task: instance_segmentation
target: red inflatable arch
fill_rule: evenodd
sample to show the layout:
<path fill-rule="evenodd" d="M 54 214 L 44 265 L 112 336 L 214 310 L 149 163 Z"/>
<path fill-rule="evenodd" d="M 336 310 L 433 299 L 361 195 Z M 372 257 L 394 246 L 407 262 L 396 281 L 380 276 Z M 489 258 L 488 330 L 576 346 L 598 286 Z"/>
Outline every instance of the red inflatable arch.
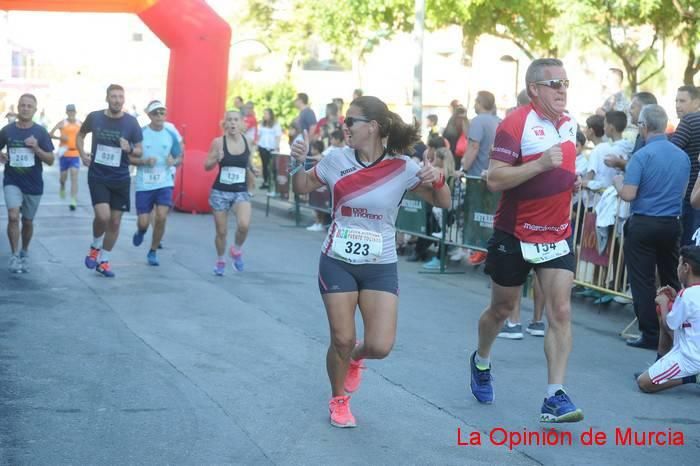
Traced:
<path fill-rule="evenodd" d="M 135 13 L 171 50 L 167 84 L 166 104 L 169 112 L 168 119 L 174 123 L 184 136 L 187 150 L 183 165 L 179 167 L 175 185 L 175 205 L 180 210 L 196 212 L 209 212 L 208 196 L 215 174 L 204 172 L 203 165 L 210 142 L 220 131 L 220 122 L 224 111 L 227 87 L 229 50 L 231 41 L 231 30 L 228 24 L 221 18 L 202 0 L 0 0 L 0 9 L 42 11 Z"/>

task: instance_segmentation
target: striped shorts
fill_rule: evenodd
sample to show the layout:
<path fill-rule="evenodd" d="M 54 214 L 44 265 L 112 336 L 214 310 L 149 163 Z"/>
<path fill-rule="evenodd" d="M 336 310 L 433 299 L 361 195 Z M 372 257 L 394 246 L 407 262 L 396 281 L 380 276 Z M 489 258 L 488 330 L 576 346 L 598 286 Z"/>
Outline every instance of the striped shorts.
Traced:
<path fill-rule="evenodd" d="M 678 347 L 674 347 L 665 355 L 653 364 L 648 370 L 651 381 L 655 384 L 661 384 L 674 379 L 680 379 L 687 376 L 697 375 L 698 371 L 694 365 L 688 363 L 687 359 Z"/>

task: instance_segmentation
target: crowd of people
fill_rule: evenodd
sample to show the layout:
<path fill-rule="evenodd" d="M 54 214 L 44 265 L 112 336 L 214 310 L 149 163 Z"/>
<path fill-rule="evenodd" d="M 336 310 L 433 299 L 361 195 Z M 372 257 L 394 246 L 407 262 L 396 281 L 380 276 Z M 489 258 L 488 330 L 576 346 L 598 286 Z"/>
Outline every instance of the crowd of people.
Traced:
<path fill-rule="evenodd" d="M 291 183 L 297 195 L 323 195 L 328 207 L 319 210 L 308 230 L 325 232 L 319 263 L 318 285 L 329 319 L 330 342 L 326 357 L 331 393 L 329 404 L 331 425 L 351 428 L 357 423 L 350 409 L 350 394 L 359 389 L 365 360 L 386 358 L 395 341 L 399 291 L 396 220 L 404 194 L 411 192 L 432 207 L 426 210 L 427 235 L 440 234 L 441 214 L 465 200 L 457 187 L 467 179 L 482 180 L 490 190 L 501 194 L 487 251 L 471 251 L 467 258 L 472 265 L 482 264 L 491 281 L 491 302 L 481 315 L 476 345 L 468 360 L 471 393 L 481 404 L 495 401 L 490 353 L 496 338 L 523 339 L 520 305 L 523 284 L 534 274 L 535 315 L 525 331 L 543 337 L 548 373 L 540 415 L 541 422 L 578 422 L 584 416 L 563 387 L 572 344 L 571 293 L 577 262 L 576 232 L 584 228 L 580 213 L 595 214 L 598 243 L 623 234 L 624 260 L 641 337 L 627 341 L 630 346 L 657 350 L 657 363 L 636 376 L 640 389 L 649 393 L 697 381 L 700 365 L 700 296 L 694 290 L 700 279 L 700 246 L 694 245 L 700 234 L 700 91 L 692 86 L 679 87 L 676 102 L 679 126 L 669 131 L 669 117 L 650 92 L 637 92 L 629 101 L 622 90 L 623 72 L 611 67 L 606 85 L 610 95 L 580 126 L 567 111 L 568 76 L 561 60 L 537 59 L 529 65 L 517 104 L 499 119 L 495 96 L 485 89 L 476 94 L 471 121 L 466 108 L 454 100 L 444 130 L 433 113 L 424 122 L 406 122 L 379 99 L 356 90 L 346 112 L 341 97 L 326 104 L 324 117 L 318 121 L 306 93 L 297 94 L 294 104 L 299 112 L 288 130 L 292 162 Z M 29 273 L 28 252 L 33 233 L 33 223 L 43 192 L 42 165 L 60 164 L 60 195 L 63 199 L 70 180 L 69 210 L 76 210 L 80 165 L 86 166 L 93 211 L 93 235 L 84 264 L 106 278 L 116 276 L 109 262 L 120 233 L 123 214 L 131 209 L 131 183 L 134 178 L 137 220 L 131 244 L 140 247 L 149 228 L 153 229 L 146 259 L 150 266 L 160 266 L 158 255 L 173 201 L 174 171 L 184 158 L 184 142 L 159 100 L 149 101 L 144 110 L 151 123 L 143 127 L 123 109 L 125 98 L 123 87 L 110 84 L 106 93 L 107 108 L 91 112 L 80 122 L 74 105 L 66 105 L 66 117 L 50 130 L 34 122 L 38 101 L 31 93 L 20 96 L 15 120 L 0 130 L 0 162 L 5 164 L 3 186 L 11 254 L 8 267 L 12 273 Z M 284 134 L 272 108 L 265 108 L 258 122 L 253 103 L 236 96 L 235 108 L 224 113 L 221 135 L 212 140 L 203 168 L 217 172 L 208 197 L 214 220 L 215 275 L 225 275 L 230 212 L 236 216 L 236 232 L 228 251 L 235 270 L 244 271 L 243 250 L 252 217 L 251 196 L 258 176 L 262 175 L 261 189 L 270 189 L 277 183 L 274 159 Z M 440 266 L 428 253 L 431 241 L 418 237 L 407 261 L 425 261 L 425 268 Z M 358 340 L 354 316 L 359 306 L 364 324 L 364 339 Z M 450 259 L 461 260 L 468 255 L 462 248 L 453 248 Z M 252 161 L 257 152 L 263 168 L 259 174 Z M 84 147 L 87 134 L 92 134 L 90 149 Z"/>

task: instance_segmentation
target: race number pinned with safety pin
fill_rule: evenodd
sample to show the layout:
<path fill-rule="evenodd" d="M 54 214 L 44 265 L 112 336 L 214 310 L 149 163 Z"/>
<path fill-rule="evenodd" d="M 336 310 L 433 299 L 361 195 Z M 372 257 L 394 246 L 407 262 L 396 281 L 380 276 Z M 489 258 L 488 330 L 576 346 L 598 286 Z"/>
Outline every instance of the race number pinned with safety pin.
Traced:
<path fill-rule="evenodd" d="M 521 249 L 524 260 L 530 263 L 537 264 L 547 262 L 566 255 L 570 253 L 570 249 L 566 240 L 562 240 L 555 243 L 529 243 L 521 241 Z"/>
<path fill-rule="evenodd" d="M 335 257 L 346 262 L 353 264 L 370 263 L 375 262 L 381 257 L 383 246 L 382 236 L 380 233 L 359 229 L 341 228 L 337 230 L 332 239 L 333 243 L 332 250 Z"/>
<path fill-rule="evenodd" d="M 12 147 L 8 149 L 9 153 L 9 166 L 17 168 L 26 168 L 31 167 L 35 165 L 35 155 L 34 151 L 30 148 L 20 148 Z"/>

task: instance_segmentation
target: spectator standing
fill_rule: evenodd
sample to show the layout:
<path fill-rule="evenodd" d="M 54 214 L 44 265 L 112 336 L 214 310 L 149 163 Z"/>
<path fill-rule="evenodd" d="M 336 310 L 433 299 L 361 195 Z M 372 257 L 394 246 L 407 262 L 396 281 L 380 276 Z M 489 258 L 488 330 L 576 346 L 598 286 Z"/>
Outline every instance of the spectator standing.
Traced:
<path fill-rule="evenodd" d="M 465 174 L 472 176 L 481 176 L 481 173 L 488 168 L 489 156 L 495 137 L 496 129 L 501 120 L 492 112 L 495 108 L 495 98 L 493 94 L 487 91 L 479 91 L 475 100 L 474 109 L 477 115 L 469 124 L 468 133 L 468 143 L 467 148 L 463 157 L 461 167 Z"/>
<path fill-rule="evenodd" d="M 639 118 L 642 108 L 646 105 L 657 105 L 657 99 L 652 93 L 643 91 L 634 94 L 629 109 L 630 117 L 632 125 L 638 126 Z M 635 152 L 645 145 L 645 141 L 640 132 L 638 132 L 635 141 L 632 153 Z"/>
<path fill-rule="evenodd" d="M 236 96 L 234 99 L 234 107 L 239 111 L 241 115 L 245 115 L 245 104 L 243 98 L 240 96 Z"/>
<path fill-rule="evenodd" d="M 693 244 L 692 236 L 700 226 L 700 211 L 691 206 L 691 194 L 700 170 L 700 163 L 697 158 L 700 153 L 700 90 L 692 86 L 683 86 L 678 89 L 676 100 L 676 111 L 681 120 L 675 132 L 671 137 L 671 141 L 685 152 L 690 162 L 690 176 L 688 186 L 683 201 L 681 246 Z"/>
<path fill-rule="evenodd" d="M 330 145 L 330 135 L 335 131 L 341 129 L 344 119 L 343 117 L 339 115 L 339 109 L 336 103 L 331 102 L 326 105 L 326 113 L 324 117 L 320 119 L 313 129 L 313 133 L 311 134 L 312 140 L 319 140 L 323 142 L 325 147 Z"/>
<path fill-rule="evenodd" d="M 612 110 L 627 112 L 628 111 L 630 104 L 622 89 L 622 85 L 624 78 L 624 74 L 622 70 L 618 68 L 609 68 L 603 85 L 604 91 L 609 92 L 610 94 L 600 108 L 595 113 L 603 117 L 608 112 Z"/>
<path fill-rule="evenodd" d="M 344 110 L 344 101 L 341 97 L 337 97 L 332 99 L 332 102 L 336 105 L 338 110 L 338 114 L 342 117 Z"/>
<path fill-rule="evenodd" d="M 312 109 L 309 106 L 309 96 L 305 93 L 298 93 L 294 103 L 295 106 L 299 112 L 297 119 L 297 124 L 300 135 L 306 130 L 310 135 L 317 122 L 316 116 Z"/>
<path fill-rule="evenodd" d="M 258 148 L 262 163 L 263 177 L 263 183 L 260 189 L 269 189 L 271 182 L 270 167 L 273 157 L 273 152 L 279 152 L 280 143 L 282 132 L 280 125 L 276 120 L 275 115 L 272 109 L 268 108 L 264 110 L 263 118 L 258 130 L 259 137 Z"/>
<path fill-rule="evenodd" d="M 685 85 L 678 88 L 675 100 L 677 116 L 680 120 L 688 114 L 700 111 L 700 89 L 691 85 Z"/>
<path fill-rule="evenodd" d="M 519 107 L 523 106 L 528 105 L 531 101 L 526 89 L 523 89 L 517 96 L 517 102 L 515 107 L 513 107 L 509 108 L 506 112 L 506 116 L 513 112 L 515 110 Z"/>
<path fill-rule="evenodd" d="M 427 136 L 426 140 L 430 140 L 434 136 L 439 136 L 438 117 L 436 114 L 429 114 L 426 118 L 426 122 Z"/>
<path fill-rule="evenodd" d="M 592 190 L 603 190 L 612 185 L 613 178 L 617 173 L 616 166 L 616 162 L 627 160 L 633 148 L 630 142 L 622 138 L 622 133 L 627 125 L 627 118 L 625 113 L 621 111 L 608 111 L 605 116 L 603 129 L 608 141 L 598 144 L 589 156 L 587 178 L 583 183 L 584 186 Z M 599 117 L 598 115 L 588 118 L 590 119 Z"/>
<path fill-rule="evenodd" d="M 483 90 L 478 92 L 475 100 L 474 109 L 477 115 L 470 123 L 468 129 L 468 140 L 467 147 L 461 162 L 461 169 L 466 175 L 478 177 L 488 168 L 489 160 L 489 155 L 493 146 L 497 127 L 501 120 L 493 112 L 495 108 L 495 96 L 491 93 Z M 486 258 L 486 253 L 481 251 L 473 251 L 469 258 L 470 264 L 475 265 L 483 263 Z"/>
<path fill-rule="evenodd" d="M 258 138 L 258 122 L 254 108 L 254 104 L 252 101 L 248 101 L 245 106 L 244 121 L 245 127 L 246 129 L 245 134 L 249 141 L 256 145 Z"/>
<path fill-rule="evenodd" d="M 413 254 L 407 258 L 407 262 L 424 262 L 428 260 L 428 249 L 433 242 L 427 238 L 417 237 Z M 431 162 L 436 159 L 436 152 L 441 149 L 445 149 L 444 139 L 438 136 L 430 139 L 424 153 L 423 161 L 427 160 Z M 431 205 L 427 204 L 425 211 L 426 219 L 426 235 L 431 235 L 440 232 L 441 228 L 432 212 Z M 452 165 L 454 172 L 454 162 Z"/>
<path fill-rule="evenodd" d="M 626 167 L 626 174 L 615 176 L 614 185 L 621 199 L 631 203 L 631 216 L 624 226 L 624 253 L 632 290 L 634 309 L 638 319 L 641 336 L 627 341 L 628 346 L 653 349 L 658 347 L 659 327 L 654 302 L 656 294 L 655 278 L 657 268 L 661 286 L 670 286 L 676 290 L 680 289 L 676 267 L 678 263 L 681 226 L 679 219 L 684 195 L 689 178 L 690 164 L 687 156 L 676 146 L 668 141 L 664 133 L 668 119 L 665 110 L 657 105 L 646 105 L 639 116 L 640 133 L 645 140 L 645 146 L 633 155 Z"/>
<path fill-rule="evenodd" d="M 451 150 L 455 158 L 455 166 L 461 166 L 461 159 L 466 149 L 467 140 L 466 139 L 465 128 L 468 130 L 469 121 L 468 121 L 465 108 L 461 106 L 455 109 L 455 111 L 448 121 L 444 131 L 443 132 L 443 138 L 448 141 L 450 150 Z M 460 144 L 460 138 L 462 141 Z"/>
<path fill-rule="evenodd" d="M 591 189 L 596 189 L 595 184 L 589 188 L 588 183 L 594 181 L 597 172 L 593 169 L 596 165 L 596 159 L 604 159 L 604 154 L 599 154 L 599 152 L 607 151 L 606 146 L 602 146 L 605 128 L 605 118 L 599 115 L 592 115 L 586 119 L 586 126 L 584 129 L 584 134 L 587 139 L 592 142 L 594 146 L 588 156 L 587 170 L 583 177 L 582 186 Z M 590 209 L 594 204 L 594 193 L 588 193 L 590 196 L 584 196 L 585 207 Z"/>

